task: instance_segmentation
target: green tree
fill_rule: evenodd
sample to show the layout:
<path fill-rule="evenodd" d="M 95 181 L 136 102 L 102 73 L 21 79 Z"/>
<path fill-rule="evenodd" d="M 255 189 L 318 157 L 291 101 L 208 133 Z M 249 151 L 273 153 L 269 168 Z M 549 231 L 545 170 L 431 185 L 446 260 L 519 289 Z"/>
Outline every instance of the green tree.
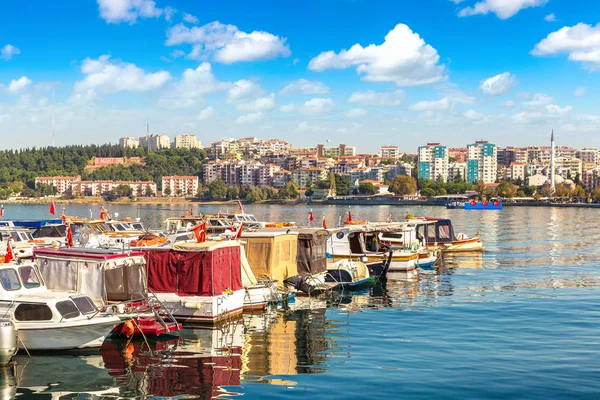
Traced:
<path fill-rule="evenodd" d="M 474 190 L 478 193 L 480 198 L 482 199 L 485 197 L 483 196 L 487 194 L 487 187 L 483 181 L 484 180 L 477 180 L 473 185 L 473 190 Z"/>
<path fill-rule="evenodd" d="M 207 190 L 206 196 L 211 200 L 225 200 L 227 196 L 227 185 L 221 180 L 218 179 L 205 185 Z"/>
<path fill-rule="evenodd" d="M 554 196 L 562 198 L 566 198 L 569 196 L 570 192 L 564 184 L 560 183 L 556 185 L 555 186 Z"/>
<path fill-rule="evenodd" d="M 596 201 L 600 200 L 600 188 L 595 188 L 591 193 L 591 198 Z"/>
<path fill-rule="evenodd" d="M 113 191 L 107 191 L 103 193 L 102 196 L 105 201 L 110 202 L 117 200 L 120 197 Z"/>
<path fill-rule="evenodd" d="M 582 185 L 576 185 L 573 189 L 571 194 L 575 197 L 583 198 L 586 196 L 586 192 Z"/>
<path fill-rule="evenodd" d="M 266 200 L 266 195 L 264 191 L 260 188 L 255 186 L 251 186 L 245 193 L 245 200 L 249 202 L 256 202 Z"/>
<path fill-rule="evenodd" d="M 348 195 L 350 190 L 350 185 L 351 187 L 352 183 L 349 177 L 344 175 L 335 174 L 334 176 L 336 192 L 336 195 L 340 196 L 344 196 Z"/>
<path fill-rule="evenodd" d="M 264 187 L 263 190 L 265 194 L 267 199 L 276 199 L 278 196 L 278 191 L 274 187 L 268 186 L 266 187 Z"/>
<path fill-rule="evenodd" d="M 170 196 L 172 193 L 171 189 L 168 187 L 164 189 L 163 192 L 165 196 Z"/>
<path fill-rule="evenodd" d="M 430 188 L 425 188 L 420 191 L 421 196 L 427 197 L 431 197 L 436 195 L 436 193 L 434 189 Z"/>
<path fill-rule="evenodd" d="M 502 181 L 498 186 L 496 190 L 497 191 L 497 195 L 502 197 L 505 198 L 511 198 L 515 196 L 516 190 L 513 184 L 507 181 Z"/>
<path fill-rule="evenodd" d="M 389 186 L 389 191 L 395 194 L 400 196 L 405 195 L 409 195 L 414 194 L 417 190 L 417 183 L 413 177 L 407 176 L 403 176 L 399 175 L 394 178 Z"/>
<path fill-rule="evenodd" d="M 133 189 L 128 185 L 119 184 L 114 190 L 114 194 L 119 198 L 123 197 L 129 197 L 133 195 Z"/>
<path fill-rule="evenodd" d="M 379 192 L 378 191 L 378 190 L 372 183 L 368 182 L 364 182 L 359 184 L 359 188 L 358 189 L 359 193 L 369 195 L 373 195 Z"/>
<path fill-rule="evenodd" d="M 237 186 L 232 185 L 227 187 L 227 193 L 226 197 L 231 200 L 236 199 L 240 197 L 240 188 Z"/>
<path fill-rule="evenodd" d="M 296 199 L 298 196 L 298 191 L 297 193 L 298 188 L 294 182 L 290 181 L 291 182 L 287 182 L 285 186 L 279 191 L 279 198 L 282 199 Z"/>

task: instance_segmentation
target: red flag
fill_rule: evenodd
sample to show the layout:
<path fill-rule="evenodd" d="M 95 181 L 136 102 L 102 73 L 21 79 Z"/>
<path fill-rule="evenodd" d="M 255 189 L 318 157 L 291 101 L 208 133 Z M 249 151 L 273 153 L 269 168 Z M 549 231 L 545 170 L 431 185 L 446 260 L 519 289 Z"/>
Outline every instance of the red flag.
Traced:
<path fill-rule="evenodd" d="M 347 213 L 347 221 L 346 219 L 345 224 L 351 223 L 352 222 L 352 218 L 351 213 L 349 210 Z"/>
<path fill-rule="evenodd" d="M 55 213 L 55 206 L 54 201 L 51 201 L 49 208 L 49 212 L 54 215 Z"/>
<path fill-rule="evenodd" d="M 110 218 L 108 211 L 106 210 L 104 206 L 101 209 L 100 215 L 100 219 L 105 220 L 109 220 Z"/>
<path fill-rule="evenodd" d="M 309 212 L 309 222 L 310 222 L 314 221 L 314 217 L 313 215 L 312 208 Z"/>
<path fill-rule="evenodd" d="M 5 255 L 4 261 L 5 263 L 9 263 L 13 258 L 14 257 L 11 244 L 11 238 L 9 238 L 7 242 L 6 254 Z"/>
<path fill-rule="evenodd" d="M 190 205 L 189 214 L 191 217 L 193 214 L 193 209 Z"/>
<path fill-rule="evenodd" d="M 194 235 L 198 243 L 202 243 L 206 241 L 206 223 L 204 220 L 203 222 L 196 226 L 193 230 Z"/>
<path fill-rule="evenodd" d="M 243 205 L 242 204 L 240 200 L 237 200 L 238 206 L 238 210 L 240 213 L 244 213 Z"/>
<path fill-rule="evenodd" d="M 73 235 L 70 223 L 67 228 L 67 246 L 70 248 L 74 247 L 73 246 Z"/>
<path fill-rule="evenodd" d="M 323 229 L 327 229 L 326 219 L 324 215 L 323 220 Z"/>
<path fill-rule="evenodd" d="M 223 218 L 223 215 L 221 211 L 219 211 L 218 218 Z"/>
<path fill-rule="evenodd" d="M 237 239 L 241 238 L 242 234 L 242 233 L 244 222 L 242 221 L 237 231 L 237 233 L 235 237 Z"/>
<path fill-rule="evenodd" d="M 4 218 L 5 212 L 3 205 L 0 209 L 0 218 Z"/>

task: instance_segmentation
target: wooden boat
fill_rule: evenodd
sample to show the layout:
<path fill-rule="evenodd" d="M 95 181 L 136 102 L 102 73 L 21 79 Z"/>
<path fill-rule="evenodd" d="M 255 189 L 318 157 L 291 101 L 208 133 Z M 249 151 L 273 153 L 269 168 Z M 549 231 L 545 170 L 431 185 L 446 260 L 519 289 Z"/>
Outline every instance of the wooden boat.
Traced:
<path fill-rule="evenodd" d="M 140 248 L 147 260 L 148 289 L 155 293 L 157 297 L 175 318 L 181 322 L 213 324 L 222 320 L 239 316 L 243 308 L 245 292 L 242 283 L 240 255 L 240 243 L 233 240 L 225 241 L 210 241 L 199 243 L 185 243 L 166 248 Z"/>
<path fill-rule="evenodd" d="M 431 249 L 439 248 L 443 253 L 470 252 L 479 252 L 484 251 L 484 247 L 478 231 L 474 237 L 469 237 L 463 233 L 455 234 L 451 220 L 442 218 L 420 217 L 410 217 L 407 221 L 435 221 L 434 225 L 424 224 L 417 225 L 417 238 L 420 240 L 427 238 L 427 247 Z"/>
<path fill-rule="evenodd" d="M 66 350 L 99 347 L 110 332 L 121 321 L 119 317 L 100 312 L 88 296 L 74 291 L 68 292 L 50 290 L 46 287 L 35 263 L 30 261 L 19 264 L 15 263 L 0 264 L 0 313 L 10 317 L 13 321 L 17 329 L 19 347 L 24 350 Z"/>

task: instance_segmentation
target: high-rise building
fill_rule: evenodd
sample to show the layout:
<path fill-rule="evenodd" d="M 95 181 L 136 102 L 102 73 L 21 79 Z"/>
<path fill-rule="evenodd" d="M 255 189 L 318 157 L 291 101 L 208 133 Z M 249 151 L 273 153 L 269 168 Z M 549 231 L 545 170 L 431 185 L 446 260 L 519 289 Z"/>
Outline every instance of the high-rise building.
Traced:
<path fill-rule="evenodd" d="M 181 134 L 174 137 L 174 148 L 200 148 L 202 143 L 197 139 L 196 135 L 190 134 Z"/>
<path fill-rule="evenodd" d="M 492 183 L 496 182 L 497 176 L 497 149 L 495 144 L 491 144 L 487 141 L 477 141 L 473 144 L 467 145 L 467 183 L 473 183 L 481 179 L 485 183 Z"/>
<path fill-rule="evenodd" d="M 383 145 L 385 146 L 381 146 L 381 156 L 382 158 L 391 159 L 396 159 L 400 157 L 399 147 L 396 145 Z"/>
<path fill-rule="evenodd" d="M 467 164 L 463 162 L 461 163 L 458 162 L 454 163 L 450 163 L 448 166 L 448 182 L 454 182 L 460 179 L 463 181 L 467 178 L 466 177 Z"/>
<path fill-rule="evenodd" d="M 440 179 L 447 182 L 448 172 L 448 148 L 445 146 L 441 146 L 440 143 L 427 143 L 427 145 L 418 147 L 417 162 L 418 174 L 418 178 L 426 180 L 430 179 L 432 180 L 436 180 Z"/>
<path fill-rule="evenodd" d="M 139 140 L 132 137 L 124 137 L 119 139 L 119 144 L 121 147 L 125 147 L 136 148 L 139 146 Z"/>
<path fill-rule="evenodd" d="M 148 136 L 143 136 L 139 138 L 139 147 L 145 148 L 149 151 L 154 151 L 165 148 L 170 148 L 171 146 L 170 140 L 169 136 L 165 135 L 150 135 Z"/>

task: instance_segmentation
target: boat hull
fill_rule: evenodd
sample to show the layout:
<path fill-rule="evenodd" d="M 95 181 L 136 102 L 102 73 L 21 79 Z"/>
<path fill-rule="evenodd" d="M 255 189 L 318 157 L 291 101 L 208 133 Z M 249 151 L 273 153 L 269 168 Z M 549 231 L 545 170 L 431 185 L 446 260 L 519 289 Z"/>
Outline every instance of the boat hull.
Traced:
<path fill-rule="evenodd" d="M 272 284 L 261 284 L 261 283 L 244 288 L 245 291 L 243 308 L 245 310 L 258 309 L 262 309 L 271 304 L 276 304 L 282 300 L 282 296 L 278 291 L 276 282 L 272 282 Z"/>
<path fill-rule="evenodd" d="M 414 270 L 416 267 L 416 262 L 418 258 L 418 254 L 416 253 L 400 254 L 394 253 L 391 260 L 389 271 L 405 271 Z M 383 261 L 387 260 L 389 256 L 384 253 L 380 254 L 354 254 L 350 255 L 350 258 L 364 260 L 366 256 L 366 261 L 369 262 Z M 349 255 L 333 255 L 333 262 L 349 258 Z"/>
<path fill-rule="evenodd" d="M 111 331 L 121 320 L 117 317 L 103 317 L 97 321 L 87 319 L 79 324 L 68 322 L 28 323 L 17 323 L 19 350 L 40 351 L 69 350 L 92 348 L 99 348 Z"/>
<path fill-rule="evenodd" d="M 474 252 L 480 252 L 484 251 L 483 243 L 480 238 L 476 237 L 474 238 L 454 241 L 450 243 L 443 243 L 445 244 L 436 243 L 428 244 L 428 248 L 432 250 L 437 248 L 441 250 L 445 253 Z"/>
<path fill-rule="evenodd" d="M 233 292 L 232 294 L 224 294 L 216 296 L 180 296 L 174 293 L 156 293 L 157 297 L 175 318 L 177 321 L 187 323 L 211 324 L 240 315 L 242 312 L 244 304 L 245 290 L 241 289 Z"/>

